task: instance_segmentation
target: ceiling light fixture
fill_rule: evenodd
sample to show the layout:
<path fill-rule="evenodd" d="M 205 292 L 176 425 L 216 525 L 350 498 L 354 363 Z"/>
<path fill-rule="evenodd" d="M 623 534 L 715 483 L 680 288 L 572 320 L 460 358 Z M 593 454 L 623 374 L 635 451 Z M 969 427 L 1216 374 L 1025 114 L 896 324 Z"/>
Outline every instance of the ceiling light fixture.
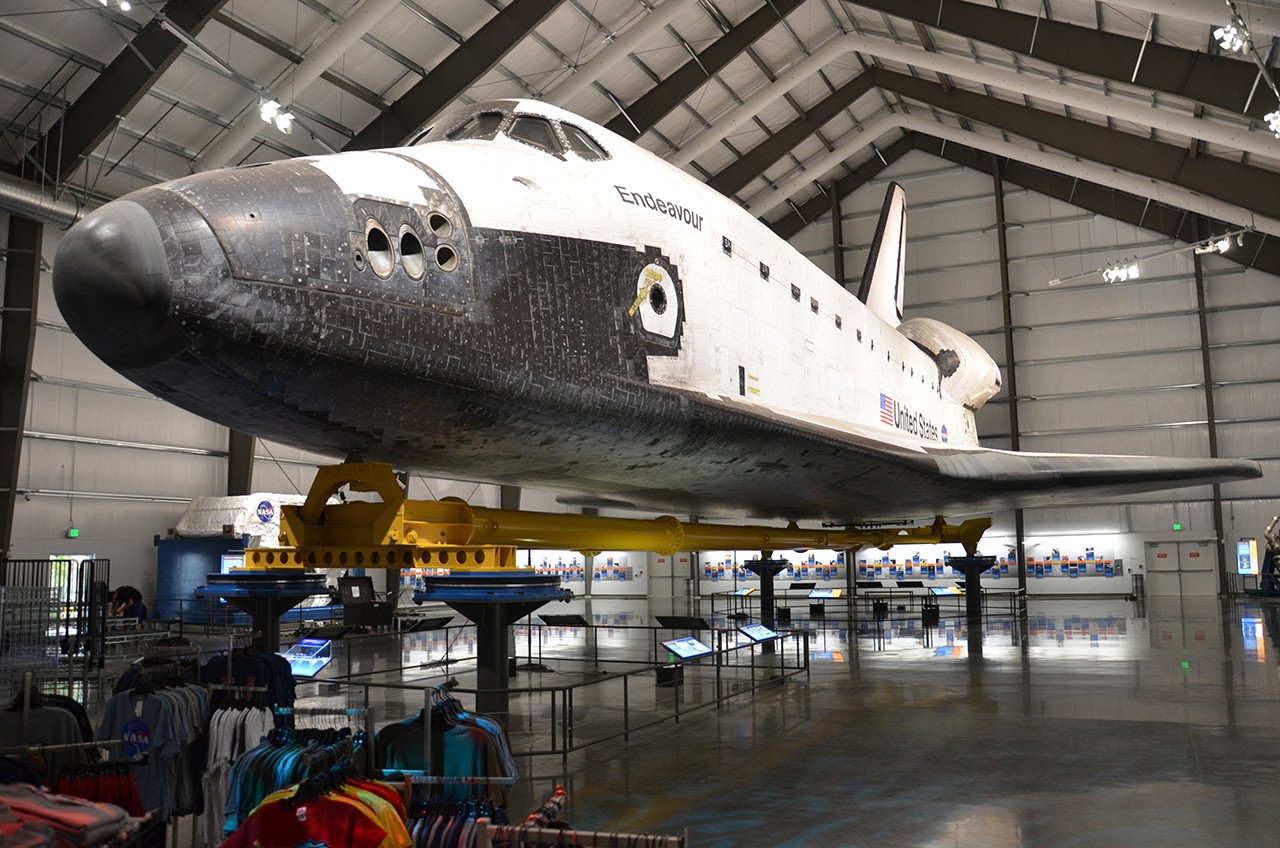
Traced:
<path fill-rule="evenodd" d="M 1231 14 L 1231 22 L 1214 30 L 1213 34 L 1222 49 L 1231 52 L 1247 53 L 1258 67 L 1260 78 L 1264 80 L 1276 98 L 1280 101 L 1280 91 L 1271 73 L 1269 59 L 1264 59 L 1254 45 L 1247 24 L 1241 16 L 1234 0 L 1224 0 Z M 1280 107 L 1265 116 L 1270 130 L 1276 137 L 1280 139 Z M 1245 103 L 1248 110 L 1249 102 Z"/>
<path fill-rule="evenodd" d="M 1140 277 L 1140 271 L 1136 257 L 1111 264 L 1102 269 L 1103 280 L 1108 283 L 1123 282 Z"/>
<path fill-rule="evenodd" d="M 282 105 L 273 99 L 261 102 L 260 107 L 260 117 L 265 123 L 272 124 L 281 132 L 287 134 L 291 132 L 294 116 L 291 112 L 285 111 Z"/>
<path fill-rule="evenodd" d="M 1144 256 L 1137 256 L 1111 262 L 1104 266 L 1070 276 L 1049 280 L 1048 285 L 1053 286 L 1101 274 L 1104 281 L 1109 284 L 1139 279 L 1141 275 L 1140 263 L 1186 252 L 1201 254 L 1226 253 L 1232 246 L 1233 239 L 1236 246 L 1243 246 L 1245 234 L 1253 231 L 1252 226 L 1230 231 L 1217 236 L 1211 236 L 1189 245 L 1162 251 Z"/>
<path fill-rule="evenodd" d="M 1242 21 L 1237 17 L 1232 23 L 1215 29 L 1213 34 L 1222 49 L 1229 52 L 1238 53 L 1246 52 L 1250 45 L 1250 36 Z"/>
<path fill-rule="evenodd" d="M 1268 127 L 1273 134 L 1280 139 L 1280 107 L 1277 110 L 1266 115 L 1264 115 L 1268 123 Z"/>

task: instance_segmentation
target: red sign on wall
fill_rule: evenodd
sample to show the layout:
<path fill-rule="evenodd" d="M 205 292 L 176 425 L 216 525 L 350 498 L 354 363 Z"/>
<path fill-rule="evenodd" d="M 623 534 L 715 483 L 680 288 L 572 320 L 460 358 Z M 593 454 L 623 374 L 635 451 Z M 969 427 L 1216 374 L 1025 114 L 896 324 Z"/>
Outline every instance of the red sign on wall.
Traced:
<path fill-rule="evenodd" d="M 1167 553 L 1157 553 L 1156 556 L 1161 559 L 1169 557 Z"/>
<path fill-rule="evenodd" d="M 1192 558 L 1198 558 L 1201 556 L 1200 552 L 1190 552 L 1189 555 Z"/>

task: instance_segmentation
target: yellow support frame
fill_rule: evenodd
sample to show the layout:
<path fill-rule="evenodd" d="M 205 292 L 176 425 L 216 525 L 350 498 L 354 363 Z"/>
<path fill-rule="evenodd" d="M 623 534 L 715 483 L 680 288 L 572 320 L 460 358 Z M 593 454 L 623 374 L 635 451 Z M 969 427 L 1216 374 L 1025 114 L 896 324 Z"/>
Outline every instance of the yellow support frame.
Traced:
<path fill-rule="evenodd" d="M 940 515 L 930 526 L 845 530 L 803 529 L 792 523 L 783 528 L 752 525 L 689 524 L 667 515 L 652 519 L 632 519 L 474 507 L 457 498 L 423 501 L 406 499 L 391 466 L 383 463 L 351 463 L 321 467 L 303 505 L 281 508 L 281 549 L 251 549 L 246 552 L 246 570 L 325 568 L 389 568 L 434 567 L 465 571 L 514 571 L 516 548 L 576 550 L 586 553 L 607 550 L 644 550 L 672 556 L 676 551 L 827 549 L 845 550 L 872 547 L 886 550 L 898 544 L 960 543 L 969 555 L 976 554 L 978 542 L 992 522 L 989 517 L 968 520 L 958 525 L 948 525 Z M 346 485 L 354 491 L 377 493 L 382 501 L 329 504 L 329 499 Z"/>

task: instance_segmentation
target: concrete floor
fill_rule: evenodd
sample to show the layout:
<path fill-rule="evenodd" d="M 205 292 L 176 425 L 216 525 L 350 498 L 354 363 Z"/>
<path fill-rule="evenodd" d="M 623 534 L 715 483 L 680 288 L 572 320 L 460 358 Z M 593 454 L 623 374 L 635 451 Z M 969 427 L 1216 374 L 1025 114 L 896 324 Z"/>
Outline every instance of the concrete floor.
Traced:
<path fill-rule="evenodd" d="M 1087 846 L 1276 845 L 1280 811 L 1274 792 L 1280 767 L 1280 610 L 1221 606 L 1216 600 L 1154 599 L 1142 609 L 1122 600 L 1031 601 L 1025 624 L 1006 616 L 988 620 L 981 650 L 975 651 L 962 620 L 947 614 L 938 628 L 921 629 L 918 616 L 887 623 L 860 620 L 850 642 L 848 625 L 832 619 L 813 633 L 811 674 L 716 708 L 572 754 L 564 766 L 559 756 L 522 759 L 524 779 L 513 794 L 512 814 L 521 814 L 558 781 L 571 791 L 566 819 L 583 828 L 673 833 L 688 830 L 692 846 Z M 570 657 L 586 654 L 585 635 L 566 629 L 545 634 L 544 659 L 558 674 L 520 674 L 512 686 L 582 679 Z M 435 656 L 428 636 L 402 647 L 391 636 L 351 641 L 352 667 L 372 669 Z M 634 631 L 615 629 L 600 635 L 601 666 L 623 656 L 644 656 L 650 645 Z M 596 601 L 590 612 L 606 623 L 647 622 L 652 611 L 646 601 Z M 421 692 L 373 691 L 379 726 L 422 705 Z M 607 716 L 618 707 L 617 687 L 579 690 L 579 714 Z M 540 727 L 546 703 L 516 704 L 511 723 L 517 741 Z M 300 707 L 356 697 L 321 693 L 313 685 Z M 412 673 L 422 686 L 439 680 L 438 672 Z M 373 675 L 362 680 L 392 680 L 400 675 Z M 524 630 L 515 641 L 524 654 Z"/>

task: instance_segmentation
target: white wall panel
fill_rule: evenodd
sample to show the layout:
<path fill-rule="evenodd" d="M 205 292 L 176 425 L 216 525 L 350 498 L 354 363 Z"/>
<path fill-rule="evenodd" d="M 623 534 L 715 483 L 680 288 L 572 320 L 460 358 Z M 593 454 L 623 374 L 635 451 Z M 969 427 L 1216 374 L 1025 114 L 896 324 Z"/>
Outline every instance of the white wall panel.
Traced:
<path fill-rule="evenodd" d="M 1148 353 L 1103 360 L 1081 360 L 1069 362 L 1047 362 L 1043 364 L 1020 364 L 1016 367 L 1020 394 L 1029 395 L 1094 392 L 1157 386 L 1178 385 L 1200 381 L 1200 354 L 1197 350 L 1178 353 Z M 1019 359 L 1023 358 L 1021 348 L 1015 348 Z"/>
<path fill-rule="evenodd" d="M 1243 309 L 1226 312 L 1213 313 L 1207 316 L 1211 342 L 1218 343 L 1247 342 L 1261 340 L 1275 340 L 1278 336 L 1277 329 L 1280 325 L 1280 305 L 1271 305 L 1267 307 Z"/>
<path fill-rule="evenodd" d="M 1208 457 L 1207 427 L 1199 426 L 1153 428 L 1137 430 L 1051 435 L 1022 435 L 1021 449 L 1029 451 L 1088 453 L 1122 455 L 1146 455 L 1188 457 Z"/>
<path fill-rule="evenodd" d="M 1249 385 L 1221 386 L 1215 390 L 1215 412 L 1219 421 L 1235 419 L 1255 419 L 1259 418 L 1280 419 L 1280 385 L 1275 383 Z M 1273 446 L 1274 452 L 1280 454 L 1280 443 Z M 1280 380 L 1280 373 L 1276 373 L 1276 378 Z M 1280 359 L 1276 359 L 1275 363 L 1280 364 Z"/>
<path fill-rule="evenodd" d="M 1217 348 L 1211 350 L 1211 363 L 1214 379 L 1218 381 L 1249 380 L 1272 380 L 1280 376 L 1276 363 L 1280 361 L 1280 341 L 1275 344 L 1232 348 Z"/>
<path fill-rule="evenodd" d="M 1069 283 L 1052 289 L 1013 299 L 1015 323 L 1036 325 L 1061 322 L 1065 320 L 1103 320 L 1121 316 L 1139 316 L 1178 310 L 1193 310 L 1197 307 L 1193 280 L 1163 280 L 1146 284 L 1121 284 L 1107 287 L 1087 286 L 1072 287 Z"/>
<path fill-rule="evenodd" d="M 1154 319 L 1137 319 L 1057 326 L 1037 326 L 1029 330 L 1015 331 L 1015 346 L 1019 358 L 1042 359 L 1076 355 L 1158 350 L 1168 347 L 1198 344 L 1199 332 L 1196 316 L 1189 315 Z"/>
<path fill-rule="evenodd" d="M 1218 443 L 1220 455 L 1246 457 L 1275 456 L 1280 452 L 1280 443 L 1277 439 L 1277 428 L 1274 421 L 1249 423 L 1221 423 L 1218 428 Z M 1280 485 L 1280 478 L 1275 478 L 1271 481 L 1274 486 Z"/>
<path fill-rule="evenodd" d="M 1175 391 L 1126 395 L 1112 395 L 1094 398 L 1060 398 L 1021 402 L 1019 406 L 1020 426 L 1024 432 L 1122 427 L 1154 423 L 1171 423 L 1190 420 L 1206 420 L 1204 392 L 1198 388 Z"/>

